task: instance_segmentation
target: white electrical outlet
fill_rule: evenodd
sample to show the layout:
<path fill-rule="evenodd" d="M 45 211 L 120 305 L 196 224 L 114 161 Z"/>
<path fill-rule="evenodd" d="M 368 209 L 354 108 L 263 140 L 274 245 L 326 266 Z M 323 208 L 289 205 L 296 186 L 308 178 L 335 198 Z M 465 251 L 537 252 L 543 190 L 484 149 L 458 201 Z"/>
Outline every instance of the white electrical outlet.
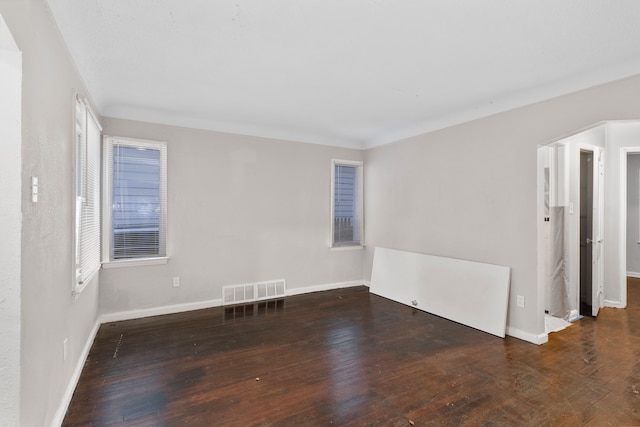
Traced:
<path fill-rule="evenodd" d="M 525 307 L 525 297 L 521 295 L 518 295 L 517 298 L 517 306 L 523 308 Z"/>
<path fill-rule="evenodd" d="M 63 342 L 63 361 L 66 361 L 68 354 L 68 338 L 65 338 Z"/>
<path fill-rule="evenodd" d="M 180 282 L 180 277 L 173 277 L 173 287 L 180 287 L 181 283 Z"/>

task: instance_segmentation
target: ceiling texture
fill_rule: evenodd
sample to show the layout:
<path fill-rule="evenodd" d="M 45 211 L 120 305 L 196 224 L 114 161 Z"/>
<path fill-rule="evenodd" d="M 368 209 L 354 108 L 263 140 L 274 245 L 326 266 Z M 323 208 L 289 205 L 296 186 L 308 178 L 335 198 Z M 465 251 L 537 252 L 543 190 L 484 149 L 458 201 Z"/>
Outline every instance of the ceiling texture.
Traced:
<path fill-rule="evenodd" d="M 368 148 L 489 115 L 617 79 L 640 74 L 640 0 L 170 0 L 47 0 L 67 47 L 99 111 L 104 116 L 281 139 L 357 148 Z"/>

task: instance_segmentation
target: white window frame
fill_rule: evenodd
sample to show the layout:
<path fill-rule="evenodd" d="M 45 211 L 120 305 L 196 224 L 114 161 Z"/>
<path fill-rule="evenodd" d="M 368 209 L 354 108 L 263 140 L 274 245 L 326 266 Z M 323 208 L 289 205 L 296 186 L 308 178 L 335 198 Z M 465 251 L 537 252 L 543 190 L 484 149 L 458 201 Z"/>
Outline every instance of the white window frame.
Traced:
<path fill-rule="evenodd" d="M 74 192 L 75 207 L 74 212 L 74 240 L 73 244 L 74 258 L 74 275 L 72 293 L 76 295 L 81 293 L 93 279 L 100 269 L 101 237 L 100 217 L 101 205 L 100 183 L 101 151 L 100 146 L 102 129 L 96 117 L 89 107 L 87 101 L 82 99 L 76 94 L 74 98 L 74 118 L 73 131 L 75 143 L 74 167 L 75 171 Z"/>
<path fill-rule="evenodd" d="M 331 159 L 331 205 L 330 214 L 331 212 L 330 227 L 331 231 L 330 238 L 330 249 L 335 250 L 363 249 L 365 245 L 364 238 L 364 212 L 363 207 L 364 179 L 364 163 L 361 161 Z M 335 190 L 336 178 L 335 173 L 336 167 L 341 165 L 357 167 L 357 185 L 356 214 L 358 218 L 357 223 L 359 240 L 349 243 L 335 242 L 335 223 L 334 219 L 335 215 Z"/>
<path fill-rule="evenodd" d="M 168 234 L 167 207 L 167 142 L 109 136 L 104 135 L 103 154 L 104 162 L 103 173 L 104 177 L 103 204 L 103 248 L 104 246 L 102 268 L 130 267 L 152 265 L 166 264 L 169 258 L 167 239 Z M 111 255 L 113 251 L 112 244 L 112 202 L 113 190 L 112 186 L 113 148 L 114 144 L 120 144 L 143 148 L 156 149 L 160 151 L 160 190 L 161 194 L 160 245 L 164 254 L 159 256 L 121 259 L 112 259 Z"/>

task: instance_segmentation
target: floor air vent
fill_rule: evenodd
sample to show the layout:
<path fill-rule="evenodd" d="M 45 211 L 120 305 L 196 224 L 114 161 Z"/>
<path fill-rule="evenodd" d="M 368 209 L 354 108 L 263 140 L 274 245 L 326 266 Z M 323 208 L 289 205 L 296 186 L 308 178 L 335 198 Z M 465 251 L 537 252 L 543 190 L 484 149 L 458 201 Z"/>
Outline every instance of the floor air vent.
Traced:
<path fill-rule="evenodd" d="M 223 288 L 223 305 L 237 304 L 242 303 L 285 297 L 286 286 L 285 281 L 286 280 L 282 279 L 278 280 L 248 284 L 225 286 Z"/>

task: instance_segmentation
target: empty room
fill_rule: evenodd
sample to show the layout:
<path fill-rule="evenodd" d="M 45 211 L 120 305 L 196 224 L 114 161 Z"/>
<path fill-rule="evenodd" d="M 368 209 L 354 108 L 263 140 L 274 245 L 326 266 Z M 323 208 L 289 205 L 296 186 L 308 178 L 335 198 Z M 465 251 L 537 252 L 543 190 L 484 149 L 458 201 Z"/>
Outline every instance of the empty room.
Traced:
<path fill-rule="evenodd" d="M 519 2 L 504 0 L 348 1 L 0 0 L 0 235 L 0 426 L 212 426 L 640 425 L 640 3 L 633 0 L 582 0 Z"/>

